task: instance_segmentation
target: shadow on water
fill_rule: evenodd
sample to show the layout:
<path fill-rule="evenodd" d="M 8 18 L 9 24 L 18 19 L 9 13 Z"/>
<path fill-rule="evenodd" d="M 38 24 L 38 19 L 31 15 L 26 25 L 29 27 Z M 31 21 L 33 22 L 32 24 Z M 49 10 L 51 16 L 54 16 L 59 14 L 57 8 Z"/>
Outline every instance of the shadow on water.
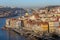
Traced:
<path fill-rule="evenodd" d="M 31 37 L 27 36 L 29 37 L 22 36 L 17 33 L 10 30 L 8 30 L 8 34 L 9 40 L 37 40 L 35 37 Z"/>
<path fill-rule="evenodd" d="M 0 40 L 24 40 L 26 39 L 22 36 L 21 36 L 10 30 L 1 30 L 0 28 Z"/>
<path fill-rule="evenodd" d="M 27 37 L 19 35 L 18 33 L 11 31 L 13 30 L 9 30 L 7 31 L 8 39 L 9 40 L 39 40 L 37 38 L 32 36 L 32 37 L 27 36 Z"/>
<path fill-rule="evenodd" d="M 11 40 L 25 40 L 25 37 L 22 36 L 10 30 L 7 31 L 8 39 Z"/>

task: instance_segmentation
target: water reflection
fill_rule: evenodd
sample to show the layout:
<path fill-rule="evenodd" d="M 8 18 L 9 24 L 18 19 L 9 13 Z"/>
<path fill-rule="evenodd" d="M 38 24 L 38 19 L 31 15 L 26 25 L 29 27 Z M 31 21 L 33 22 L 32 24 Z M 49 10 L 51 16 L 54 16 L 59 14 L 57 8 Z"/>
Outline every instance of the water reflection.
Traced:
<path fill-rule="evenodd" d="M 13 30 L 4 30 L 0 29 L 0 40 L 35 40 L 32 36 L 31 38 L 23 36 L 22 36 L 18 34 L 17 33 L 12 31 Z"/>
<path fill-rule="evenodd" d="M 7 34 L 9 39 L 10 40 L 38 40 L 33 37 L 28 37 L 22 36 L 10 30 L 9 29 L 7 33 L 9 34 Z"/>
<path fill-rule="evenodd" d="M 0 40 L 25 40 L 25 37 L 21 36 L 14 32 L 10 30 L 6 31 L 7 30 L 1 30 L 0 28 Z"/>
<path fill-rule="evenodd" d="M 8 35 L 7 33 L 9 40 L 25 40 L 25 37 L 22 36 L 10 30 L 7 31 Z"/>

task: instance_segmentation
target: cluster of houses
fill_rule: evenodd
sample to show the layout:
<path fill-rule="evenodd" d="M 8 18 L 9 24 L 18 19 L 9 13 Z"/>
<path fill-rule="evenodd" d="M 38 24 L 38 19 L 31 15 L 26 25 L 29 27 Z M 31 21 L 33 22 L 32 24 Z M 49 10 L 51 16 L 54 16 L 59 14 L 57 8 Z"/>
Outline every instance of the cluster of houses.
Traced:
<path fill-rule="evenodd" d="M 12 18 L 6 19 L 6 27 L 10 28 L 14 28 L 18 29 L 22 28 L 28 30 L 32 30 L 36 32 L 37 31 L 46 31 L 46 33 L 49 29 L 50 32 L 55 32 L 53 31 L 59 30 L 60 26 L 60 7 L 54 7 L 56 8 L 51 8 L 49 11 L 48 8 L 44 9 L 36 10 L 35 8 L 34 11 L 33 10 L 31 14 L 27 13 L 24 14 L 26 15 L 16 18 Z"/>

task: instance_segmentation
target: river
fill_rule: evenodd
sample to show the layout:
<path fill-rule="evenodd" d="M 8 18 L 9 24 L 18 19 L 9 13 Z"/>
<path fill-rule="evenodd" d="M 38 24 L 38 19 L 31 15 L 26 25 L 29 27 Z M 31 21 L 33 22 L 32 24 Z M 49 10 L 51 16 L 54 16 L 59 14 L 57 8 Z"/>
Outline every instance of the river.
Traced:
<path fill-rule="evenodd" d="M 7 19 L 3 18 L 3 20 L 1 17 L 0 20 L 0 40 L 25 40 L 25 38 L 24 37 L 19 35 L 16 33 L 12 31 L 8 31 L 4 30 L 1 29 L 5 24 L 5 20 Z"/>

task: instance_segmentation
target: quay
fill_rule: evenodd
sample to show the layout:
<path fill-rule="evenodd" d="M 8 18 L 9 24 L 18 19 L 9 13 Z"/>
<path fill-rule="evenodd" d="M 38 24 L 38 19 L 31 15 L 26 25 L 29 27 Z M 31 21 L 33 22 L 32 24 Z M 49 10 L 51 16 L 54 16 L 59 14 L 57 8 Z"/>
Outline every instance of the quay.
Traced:
<path fill-rule="evenodd" d="M 43 33 L 39 32 L 41 33 L 35 33 L 34 31 L 22 29 L 18 30 L 20 29 L 12 29 L 13 32 L 15 32 L 20 35 L 27 37 L 41 37 L 42 38 L 43 37 Z"/>
<path fill-rule="evenodd" d="M 16 29 L 12 29 L 13 32 L 15 32 L 20 35 L 27 36 L 31 35 L 31 36 L 35 33 L 31 32 L 33 31 L 25 30 L 20 29 L 22 30 Z"/>
<path fill-rule="evenodd" d="M 24 36 L 28 38 L 34 38 L 38 40 L 39 39 L 43 40 L 48 39 L 55 40 L 56 39 L 60 39 L 60 37 L 58 35 L 54 34 L 50 35 L 51 34 L 46 35 L 44 34 L 43 36 L 37 37 L 39 35 L 33 36 L 35 35 L 31 35 L 32 34 L 34 33 L 31 33 L 30 35 L 30 37 L 28 33 L 27 35 L 25 31 L 23 35 L 22 31 L 18 31 L 18 29 L 12 29 L 13 32 L 15 32 L 20 35 Z"/>
<path fill-rule="evenodd" d="M 15 33 L 20 34 L 20 31 L 16 29 L 12 29 L 12 31 L 17 32 Z"/>

